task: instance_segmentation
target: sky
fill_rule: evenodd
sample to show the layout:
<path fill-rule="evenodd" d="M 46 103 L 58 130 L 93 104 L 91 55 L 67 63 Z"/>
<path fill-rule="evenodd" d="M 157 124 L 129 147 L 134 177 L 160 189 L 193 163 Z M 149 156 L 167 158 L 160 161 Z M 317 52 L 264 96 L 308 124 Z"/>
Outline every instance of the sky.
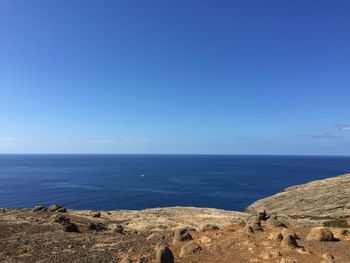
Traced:
<path fill-rule="evenodd" d="M 44 0 L 0 0 L 0 153 L 63 153 L 242 154 L 350 155 L 350 1 L 261 0 L 233 1 L 181 0 L 177 1 L 83 0 L 48 1 Z"/>

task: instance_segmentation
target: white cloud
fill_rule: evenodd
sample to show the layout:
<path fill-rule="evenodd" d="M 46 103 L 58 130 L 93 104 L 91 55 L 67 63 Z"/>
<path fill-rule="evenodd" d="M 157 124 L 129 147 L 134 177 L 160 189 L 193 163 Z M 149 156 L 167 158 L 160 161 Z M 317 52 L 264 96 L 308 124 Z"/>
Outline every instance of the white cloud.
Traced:
<path fill-rule="evenodd" d="M 323 129 L 323 130 L 318 132 L 305 134 L 297 135 L 300 137 L 305 137 L 317 139 L 341 139 L 348 138 L 350 134 L 350 125 L 337 125 L 327 129 Z"/>

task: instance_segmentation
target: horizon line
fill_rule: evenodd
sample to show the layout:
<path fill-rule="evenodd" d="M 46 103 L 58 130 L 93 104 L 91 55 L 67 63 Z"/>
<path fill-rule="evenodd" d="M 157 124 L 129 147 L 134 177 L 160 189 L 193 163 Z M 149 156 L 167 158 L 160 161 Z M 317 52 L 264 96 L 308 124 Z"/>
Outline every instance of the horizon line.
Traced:
<path fill-rule="evenodd" d="M 182 156 L 186 155 L 190 155 L 215 156 L 294 156 L 315 157 L 350 157 L 350 155 L 335 154 L 331 155 L 317 154 L 260 154 L 250 153 L 246 154 L 234 153 L 0 153 L 0 155 L 159 155 L 182 155 Z"/>

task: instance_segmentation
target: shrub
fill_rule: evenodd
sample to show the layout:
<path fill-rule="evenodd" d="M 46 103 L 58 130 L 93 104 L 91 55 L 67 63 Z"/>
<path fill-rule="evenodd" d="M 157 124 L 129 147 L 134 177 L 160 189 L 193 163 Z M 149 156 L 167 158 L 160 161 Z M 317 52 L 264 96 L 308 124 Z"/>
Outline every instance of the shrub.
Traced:
<path fill-rule="evenodd" d="M 342 219 L 337 219 L 333 220 L 327 221 L 323 223 L 324 227 L 331 227 L 346 228 L 350 228 L 350 226 L 346 220 Z"/>

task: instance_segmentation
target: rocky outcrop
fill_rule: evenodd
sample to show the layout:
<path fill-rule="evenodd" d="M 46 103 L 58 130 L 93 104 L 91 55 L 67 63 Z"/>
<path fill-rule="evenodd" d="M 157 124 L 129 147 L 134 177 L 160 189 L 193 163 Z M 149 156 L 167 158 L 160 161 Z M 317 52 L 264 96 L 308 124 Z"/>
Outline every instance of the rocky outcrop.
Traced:
<path fill-rule="evenodd" d="M 256 214 L 265 210 L 271 213 L 276 213 L 288 216 L 295 219 L 326 220 L 350 216 L 350 174 L 346 174 L 341 176 L 333 177 L 328 179 L 313 181 L 309 183 L 301 185 L 290 187 L 279 193 L 270 197 L 256 201 L 246 209 L 246 212 Z"/>

